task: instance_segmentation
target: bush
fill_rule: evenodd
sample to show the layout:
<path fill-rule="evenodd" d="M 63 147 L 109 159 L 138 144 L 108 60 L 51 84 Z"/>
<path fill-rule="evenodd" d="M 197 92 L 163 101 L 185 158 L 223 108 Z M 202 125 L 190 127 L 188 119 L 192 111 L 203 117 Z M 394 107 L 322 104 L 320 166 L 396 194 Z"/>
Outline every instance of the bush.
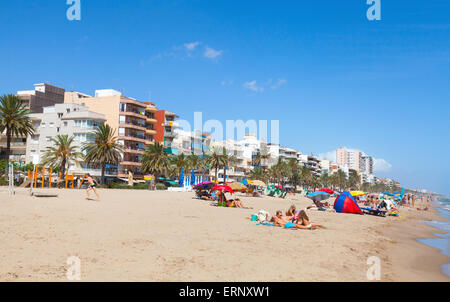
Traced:
<path fill-rule="evenodd" d="M 0 186 L 5 186 L 9 185 L 9 182 L 7 181 L 2 177 L 0 177 Z"/>
<path fill-rule="evenodd" d="M 166 185 L 162 184 L 163 183 L 158 183 L 156 186 L 156 190 L 167 190 L 167 189 Z"/>

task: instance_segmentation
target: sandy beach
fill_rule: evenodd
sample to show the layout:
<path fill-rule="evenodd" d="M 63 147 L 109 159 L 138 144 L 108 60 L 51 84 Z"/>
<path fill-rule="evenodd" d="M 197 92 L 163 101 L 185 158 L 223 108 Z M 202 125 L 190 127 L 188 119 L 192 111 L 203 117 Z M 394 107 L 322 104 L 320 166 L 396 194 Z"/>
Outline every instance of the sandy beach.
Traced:
<path fill-rule="evenodd" d="M 437 250 L 414 240 L 419 237 L 432 237 L 436 230 L 418 221 L 437 219 L 435 211 L 423 212 L 402 208 L 401 217 L 380 217 L 308 211 L 311 221 L 325 225 L 326 229 L 293 231 L 275 227 L 259 226 L 249 220 L 251 214 L 263 209 L 273 214 L 279 209 L 285 211 L 292 203 L 301 208 L 311 205 L 311 200 L 298 196 L 288 196 L 284 199 L 267 197 L 255 198 L 240 196 L 245 205 L 254 209 L 221 208 L 210 206 L 209 202 L 194 199 L 194 193 L 181 193 L 161 191 L 115 190 L 100 190 L 101 201 L 86 201 L 84 191 L 72 190 L 45 190 L 59 194 L 58 198 L 39 198 L 28 196 L 28 190 L 18 190 L 15 196 L 0 192 L 0 281 L 66 281 L 67 257 L 78 256 L 81 261 L 81 281 L 367 281 L 367 257 L 376 256 L 381 259 L 381 281 L 450 281 L 440 270 L 441 265 L 450 261 Z"/>

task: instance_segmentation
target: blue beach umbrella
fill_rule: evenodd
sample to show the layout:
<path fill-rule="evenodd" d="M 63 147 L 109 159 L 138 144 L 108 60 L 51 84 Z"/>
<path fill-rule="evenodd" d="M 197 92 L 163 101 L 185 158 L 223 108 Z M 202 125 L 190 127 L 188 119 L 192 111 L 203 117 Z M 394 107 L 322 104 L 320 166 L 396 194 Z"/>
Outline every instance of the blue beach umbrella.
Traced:
<path fill-rule="evenodd" d="M 192 187 L 195 183 L 195 171 L 193 168 L 192 170 L 190 182 L 190 183 Z"/>
<path fill-rule="evenodd" d="M 248 184 L 247 177 L 245 177 L 243 181 L 240 182 L 246 186 L 248 186 L 249 182 Z"/>
<path fill-rule="evenodd" d="M 184 183 L 184 169 L 183 167 L 180 173 L 179 182 L 179 187 L 183 187 Z"/>

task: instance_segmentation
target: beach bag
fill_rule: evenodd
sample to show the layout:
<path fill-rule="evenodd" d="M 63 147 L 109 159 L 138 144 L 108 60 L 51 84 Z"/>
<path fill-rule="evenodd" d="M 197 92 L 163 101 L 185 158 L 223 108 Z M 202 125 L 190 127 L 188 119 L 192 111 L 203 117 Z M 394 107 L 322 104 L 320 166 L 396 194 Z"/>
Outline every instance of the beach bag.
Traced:
<path fill-rule="evenodd" d="M 257 221 L 262 222 L 271 220 L 270 219 L 270 213 L 264 210 L 260 210 L 257 215 L 258 216 Z"/>

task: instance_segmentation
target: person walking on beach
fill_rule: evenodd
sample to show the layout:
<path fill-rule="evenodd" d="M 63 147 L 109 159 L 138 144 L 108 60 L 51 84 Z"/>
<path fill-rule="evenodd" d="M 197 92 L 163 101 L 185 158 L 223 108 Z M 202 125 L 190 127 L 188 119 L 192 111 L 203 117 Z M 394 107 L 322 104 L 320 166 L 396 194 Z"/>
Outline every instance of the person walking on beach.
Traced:
<path fill-rule="evenodd" d="M 98 185 L 98 182 L 94 179 L 92 178 L 90 174 L 87 174 L 87 177 L 88 187 L 86 191 L 87 195 L 87 199 L 90 200 L 90 196 L 89 192 L 92 190 L 95 194 L 96 195 L 98 200 L 100 200 L 100 197 L 96 189 L 96 185 Z"/>

